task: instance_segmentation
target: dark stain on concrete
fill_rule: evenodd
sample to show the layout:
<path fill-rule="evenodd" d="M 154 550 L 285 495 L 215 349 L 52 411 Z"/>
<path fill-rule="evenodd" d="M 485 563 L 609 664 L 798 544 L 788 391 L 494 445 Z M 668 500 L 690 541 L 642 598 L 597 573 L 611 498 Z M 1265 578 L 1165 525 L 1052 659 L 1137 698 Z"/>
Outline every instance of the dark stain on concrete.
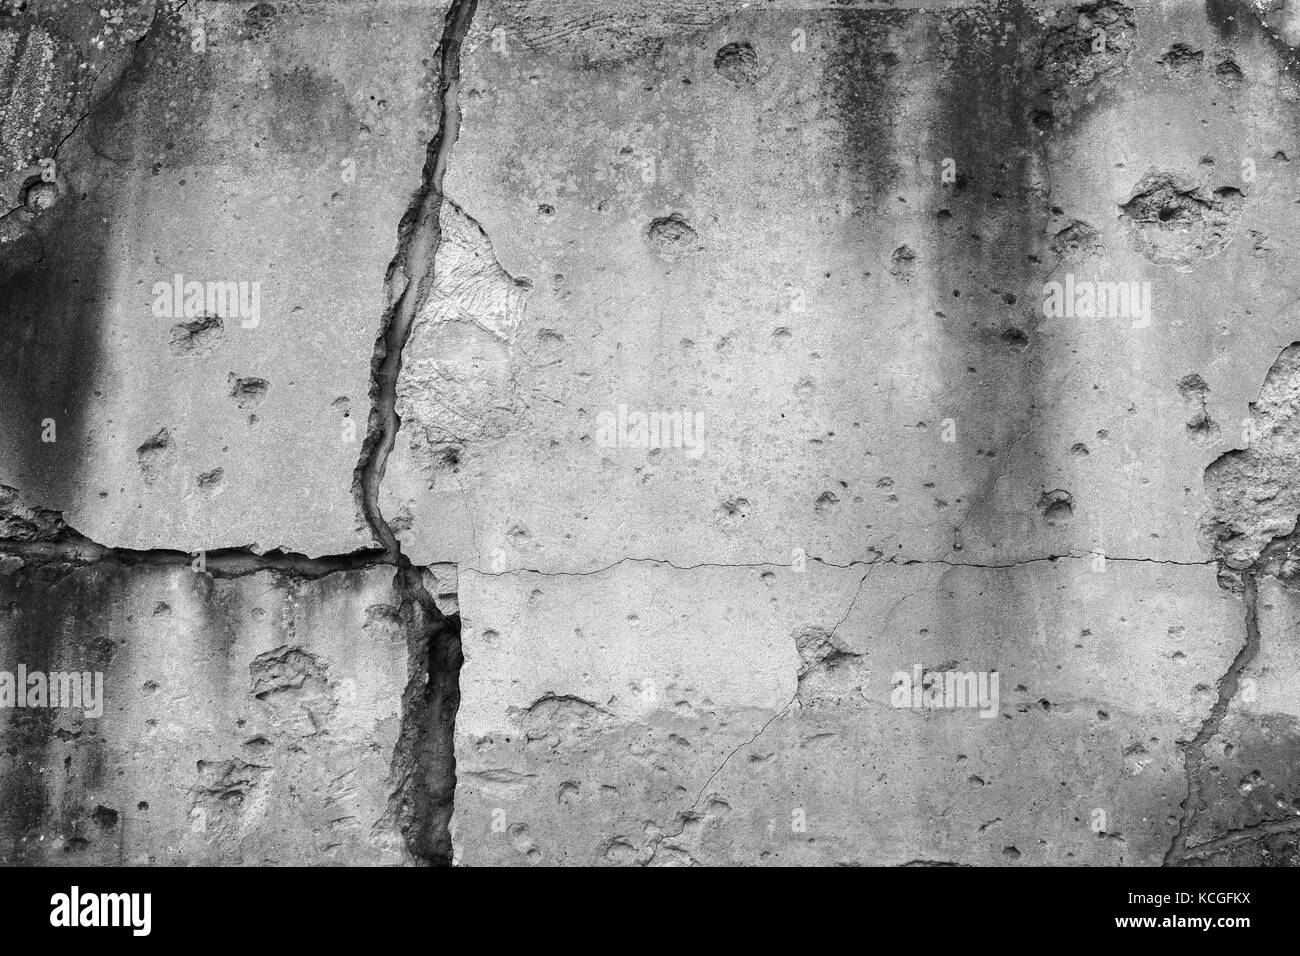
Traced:
<path fill-rule="evenodd" d="M 823 84 L 832 99 L 842 133 L 838 160 L 846 167 L 838 182 L 838 188 L 849 188 L 852 211 L 862 213 L 883 203 L 899 172 L 893 157 L 901 94 L 896 87 L 896 76 L 901 64 L 891 47 L 891 37 L 906 26 L 912 15 L 906 12 L 851 10 L 832 11 L 829 22 L 831 38 Z M 820 25 L 809 32 L 814 34 L 821 31 Z"/>
<path fill-rule="evenodd" d="M 49 863 L 51 849 L 60 838 L 63 852 L 73 857 L 90 849 L 96 840 L 112 842 L 108 863 L 117 852 L 116 841 L 120 831 L 101 835 L 91 819 L 96 803 L 89 798 L 105 785 L 107 770 L 103 739 L 97 732 L 95 720 L 74 709 L 14 708 L 0 712 L 0 855 L 7 864 Z M 118 648 L 107 636 L 112 594 L 127 586 L 122 569 L 91 569 L 73 573 L 68 566 L 54 564 L 20 568 L 0 578 L 0 598 L 9 616 L 11 637 L 3 651 L 0 668 L 14 673 L 21 663 L 29 671 L 106 672 Z"/>

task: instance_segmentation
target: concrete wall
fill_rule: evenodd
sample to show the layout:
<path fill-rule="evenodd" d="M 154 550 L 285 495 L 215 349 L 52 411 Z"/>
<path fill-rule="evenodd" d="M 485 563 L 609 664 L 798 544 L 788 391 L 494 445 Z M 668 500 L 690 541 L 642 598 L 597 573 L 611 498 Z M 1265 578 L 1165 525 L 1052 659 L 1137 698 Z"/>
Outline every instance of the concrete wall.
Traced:
<path fill-rule="evenodd" d="M 1300 7 L 1284 2 L 906 2 L 494 0 L 134 3 L 105 15 L 38 1 L 0 21 L 0 285 L 0 561 L 9 618 L 0 627 L 0 669 L 103 671 L 102 716 L 26 706 L 0 712 L 4 862 L 614 864 L 1294 864 L 1299 823 L 1293 533 L 1300 510 L 1300 279 L 1292 266 L 1300 206 Z M 257 292 L 257 305 L 167 302 L 175 276 Z"/>

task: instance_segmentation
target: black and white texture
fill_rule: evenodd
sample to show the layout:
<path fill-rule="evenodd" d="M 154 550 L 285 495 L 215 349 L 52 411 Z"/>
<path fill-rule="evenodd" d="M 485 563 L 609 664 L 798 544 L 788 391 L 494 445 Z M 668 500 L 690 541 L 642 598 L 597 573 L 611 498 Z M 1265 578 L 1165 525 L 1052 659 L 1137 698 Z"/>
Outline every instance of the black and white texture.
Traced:
<path fill-rule="evenodd" d="M 5 0 L 0 28 L 0 864 L 457 865 L 1296 865 L 1300 854 L 1300 269 L 1300 7 L 1295 0 L 826 0 L 117 0 L 113 5 Z M 66 674 L 103 678 L 95 707 L 54 692 Z"/>

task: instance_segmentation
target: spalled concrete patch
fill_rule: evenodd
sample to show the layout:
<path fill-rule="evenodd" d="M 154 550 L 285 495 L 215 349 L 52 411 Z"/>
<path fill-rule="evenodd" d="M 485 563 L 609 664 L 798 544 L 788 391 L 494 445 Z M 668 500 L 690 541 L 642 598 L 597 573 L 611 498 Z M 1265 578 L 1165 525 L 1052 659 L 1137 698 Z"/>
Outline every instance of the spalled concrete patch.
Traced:
<path fill-rule="evenodd" d="M 1250 417 L 1244 420 L 1241 436 L 1247 447 L 1230 451 L 1211 464 L 1206 473 L 1206 483 L 1214 509 L 1206 515 L 1205 530 L 1231 566 L 1240 569 L 1254 563 L 1272 540 L 1290 534 L 1300 513 L 1300 489 L 1296 489 L 1297 468 L 1296 453 L 1300 440 L 1300 342 L 1284 349 L 1268 372 L 1257 399 L 1250 405 Z"/>
<path fill-rule="evenodd" d="M 1226 185 L 1211 189 L 1184 175 L 1154 171 L 1146 174 L 1135 187 L 1133 196 L 1121 206 L 1122 215 L 1129 224 L 1134 242 L 1143 254 L 1154 263 L 1186 266 L 1195 260 L 1218 255 L 1231 239 L 1231 229 L 1239 217 L 1244 196 L 1239 187 Z"/>

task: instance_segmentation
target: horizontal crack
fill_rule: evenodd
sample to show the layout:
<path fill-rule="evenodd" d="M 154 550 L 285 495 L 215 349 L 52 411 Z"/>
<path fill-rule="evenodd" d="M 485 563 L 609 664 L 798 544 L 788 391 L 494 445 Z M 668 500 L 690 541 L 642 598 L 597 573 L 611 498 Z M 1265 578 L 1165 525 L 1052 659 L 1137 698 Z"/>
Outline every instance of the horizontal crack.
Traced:
<path fill-rule="evenodd" d="M 277 550 L 259 554 L 247 548 L 229 548 L 210 551 L 188 552 L 170 549 L 151 549 L 143 550 L 107 547 L 69 530 L 56 541 L 24 541 L 0 540 L 0 554 L 19 558 L 30 563 L 88 566 L 103 563 L 133 567 L 188 568 L 219 578 L 236 578 L 269 571 L 306 578 L 318 578 L 333 574 L 393 564 L 391 558 L 382 551 L 361 551 L 339 556 L 312 557 L 296 553 Z"/>
<path fill-rule="evenodd" d="M 845 570 L 858 567 L 888 564 L 899 566 L 940 566 L 989 570 L 1010 569 L 1041 563 L 1051 563 L 1067 560 L 1094 560 L 1100 556 L 1107 562 L 1156 564 L 1183 567 L 1204 567 L 1216 565 L 1215 560 L 1187 561 L 1121 556 L 1099 555 L 1092 552 L 1072 552 L 1063 554 L 1050 555 L 1003 563 L 964 562 L 945 559 L 908 558 L 897 556 L 850 560 L 846 563 L 838 563 L 809 555 L 805 556 L 807 561 L 831 568 Z M 768 561 L 746 562 L 705 562 L 689 565 L 679 565 L 670 560 L 650 557 L 624 557 L 598 568 L 585 571 L 564 570 L 548 571 L 531 568 L 514 568 L 498 571 L 469 567 L 462 570 L 490 577 L 498 577 L 517 574 L 533 574 L 545 577 L 584 576 L 598 575 L 628 563 L 662 564 L 679 571 L 687 571 L 710 568 L 790 568 L 793 563 Z"/>

